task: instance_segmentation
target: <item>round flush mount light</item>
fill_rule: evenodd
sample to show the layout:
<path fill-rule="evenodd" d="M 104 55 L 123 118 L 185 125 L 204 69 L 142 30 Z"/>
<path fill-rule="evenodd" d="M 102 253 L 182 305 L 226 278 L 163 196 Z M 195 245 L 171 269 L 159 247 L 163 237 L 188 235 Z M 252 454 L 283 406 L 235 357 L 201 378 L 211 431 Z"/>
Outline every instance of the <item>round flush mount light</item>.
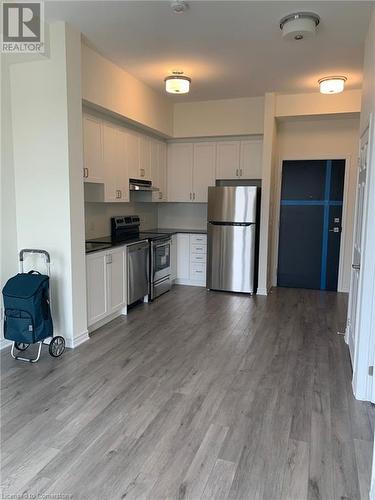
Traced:
<path fill-rule="evenodd" d="M 280 29 L 281 29 L 283 38 L 287 40 L 297 40 L 297 41 L 314 36 L 316 33 L 317 27 L 320 22 L 320 18 L 317 14 L 310 12 L 298 12 L 287 15 L 280 20 Z"/>
<path fill-rule="evenodd" d="M 179 72 L 175 71 L 172 75 L 166 77 L 164 81 L 165 81 L 165 86 L 166 92 L 174 94 L 185 94 L 189 92 L 190 88 L 191 79 L 183 74 L 183 72 Z"/>
<path fill-rule="evenodd" d="M 328 76 L 330 77 L 325 77 L 318 80 L 319 85 L 320 93 L 325 94 L 334 94 L 342 92 L 344 89 L 345 83 L 348 79 L 344 76 Z"/>

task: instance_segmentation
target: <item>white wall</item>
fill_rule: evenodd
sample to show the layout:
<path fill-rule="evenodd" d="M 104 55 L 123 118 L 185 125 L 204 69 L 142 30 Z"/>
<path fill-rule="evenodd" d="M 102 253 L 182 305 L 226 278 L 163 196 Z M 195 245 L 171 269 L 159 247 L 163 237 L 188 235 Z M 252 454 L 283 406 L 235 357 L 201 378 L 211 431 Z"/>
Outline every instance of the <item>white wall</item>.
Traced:
<path fill-rule="evenodd" d="M 227 136 L 238 135 L 263 134 L 264 97 L 253 97 L 251 98 L 243 98 L 194 102 L 182 103 L 175 103 L 174 108 L 174 115 L 173 134 L 175 138 Z"/>
<path fill-rule="evenodd" d="M 310 159 L 347 158 L 349 162 L 346 166 L 346 171 L 343 220 L 344 224 L 342 236 L 341 257 L 340 261 L 342 274 L 339 278 L 339 291 L 349 292 L 350 281 L 353 229 L 356 191 L 359 130 L 359 118 L 342 118 L 324 117 L 310 118 L 292 119 L 279 122 L 277 139 L 278 157 L 275 180 L 277 186 L 275 206 L 275 230 L 273 236 L 273 284 L 275 285 L 277 253 L 278 222 L 277 217 L 279 209 L 281 174 L 281 161 L 289 159 Z"/>
<path fill-rule="evenodd" d="M 364 67 L 363 90 L 362 96 L 361 119 L 361 133 L 367 127 L 370 113 L 375 110 L 375 9 L 374 9 L 367 34 L 365 46 Z"/>
<path fill-rule="evenodd" d="M 82 42 L 82 98 L 90 103 L 127 119 L 138 125 L 146 127 L 158 133 L 168 136 L 173 136 L 173 101 L 155 91 L 99 54 Z"/>
<path fill-rule="evenodd" d="M 156 203 L 138 203 L 134 202 L 126 203 L 99 203 L 85 202 L 85 225 L 86 239 L 92 239 L 110 235 L 110 218 L 114 216 L 123 215 L 139 215 L 141 220 L 141 230 L 148 230 L 158 227 L 158 208 Z"/>
<path fill-rule="evenodd" d="M 207 204 L 203 203 L 163 203 L 158 205 L 158 227 L 164 228 L 198 229 L 205 229 L 207 224 Z"/>
<path fill-rule="evenodd" d="M 50 38 L 49 57 L 43 60 L 11 65 L 10 69 L 16 212 L 17 248 L 44 248 L 51 254 L 51 281 L 52 309 L 56 334 L 62 334 L 67 340 L 68 346 L 74 346 L 87 338 L 83 202 L 82 169 L 82 142 L 81 123 L 82 115 L 80 85 L 80 36 L 61 22 L 50 25 Z"/>

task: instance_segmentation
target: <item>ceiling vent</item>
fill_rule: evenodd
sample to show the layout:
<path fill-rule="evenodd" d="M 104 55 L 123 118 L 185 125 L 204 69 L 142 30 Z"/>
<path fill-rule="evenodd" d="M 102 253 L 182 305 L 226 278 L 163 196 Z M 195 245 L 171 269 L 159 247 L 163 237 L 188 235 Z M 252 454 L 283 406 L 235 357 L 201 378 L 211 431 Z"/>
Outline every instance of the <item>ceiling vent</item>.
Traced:
<path fill-rule="evenodd" d="M 171 1 L 171 7 L 174 13 L 178 13 L 177 14 L 185 12 L 187 10 L 188 6 L 187 2 L 186 2 L 183 0 L 175 0 Z"/>
<path fill-rule="evenodd" d="M 280 20 L 280 29 L 281 29 L 283 38 L 287 40 L 293 40 L 293 39 L 298 41 L 315 35 L 318 26 L 320 22 L 320 18 L 317 14 L 310 12 L 298 12 L 287 15 Z"/>

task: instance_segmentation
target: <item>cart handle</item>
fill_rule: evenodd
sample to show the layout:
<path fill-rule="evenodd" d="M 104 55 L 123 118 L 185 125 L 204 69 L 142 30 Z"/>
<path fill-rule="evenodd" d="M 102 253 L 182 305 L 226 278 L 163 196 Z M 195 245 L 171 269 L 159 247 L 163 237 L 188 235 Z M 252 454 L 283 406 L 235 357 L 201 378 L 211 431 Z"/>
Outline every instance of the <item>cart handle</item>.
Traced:
<path fill-rule="evenodd" d="M 24 258 L 24 254 L 27 253 L 40 254 L 44 255 L 47 264 L 48 263 L 49 265 L 50 261 L 50 255 L 46 250 L 34 249 L 22 249 L 19 254 L 19 258 L 20 262 L 23 262 Z"/>

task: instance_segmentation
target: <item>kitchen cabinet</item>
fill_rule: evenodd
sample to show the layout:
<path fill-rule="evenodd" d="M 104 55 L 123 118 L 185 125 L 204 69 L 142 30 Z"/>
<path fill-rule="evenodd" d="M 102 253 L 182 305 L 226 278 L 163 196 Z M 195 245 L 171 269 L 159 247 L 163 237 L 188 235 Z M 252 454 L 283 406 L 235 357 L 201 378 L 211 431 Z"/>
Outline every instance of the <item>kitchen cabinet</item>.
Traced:
<path fill-rule="evenodd" d="M 240 152 L 240 177 L 246 179 L 262 179 L 262 149 L 263 143 L 262 139 L 252 139 L 248 140 L 241 141 Z"/>
<path fill-rule="evenodd" d="M 139 157 L 139 172 L 137 178 L 148 180 L 152 179 L 151 178 L 151 139 L 144 135 L 140 135 L 139 143 L 140 147 L 139 152 L 140 152 Z"/>
<path fill-rule="evenodd" d="M 215 142 L 202 142 L 194 144 L 188 143 L 175 143 L 168 145 L 168 201 L 183 202 L 207 202 L 207 187 L 215 185 L 215 168 L 216 146 Z"/>
<path fill-rule="evenodd" d="M 178 233 L 177 236 L 177 277 L 176 275 L 177 282 L 183 282 L 189 280 L 190 266 L 190 239 L 189 234 L 182 233 Z"/>
<path fill-rule="evenodd" d="M 83 141 L 84 163 L 84 167 L 83 172 L 84 182 L 99 183 L 103 183 L 104 181 L 103 154 L 102 156 L 102 121 L 90 115 L 85 114 L 83 117 Z"/>
<path fill-rule="evenodd" d="M 177 234 L 173 234 L 171 240 L 171 279 L 174 283 L 177 277 Z"/>
<path fill-rule="evenodd" d="M 104 191 L 104 201 L 109 202 L 129 202 L 129 178 L 127 172 L 125 149 L 125 138 L 121 129 L 111 124 L 104 122 L 102 130 L 103 144 L 103 161 L 105 174 Z"/>
<path fill-rule="evenodd" d="M 198 202 L 207 202 L 208 186 L 215 186 L 215 175 L 216 153 L 216 146 L 215 142 L 203 142 L 194 144 L 194 154 L 192 178 L 192 192 L 193 201 Z"/>
<path fill-rule="evenodd" d="M 123 129 L 123 132 L 125 140 L 126 162 L 126 166 L 129 178 L 135 179 L 139 178 L 140 162 L 140 136 L 136 132 L 127 129 Z"/>
<path fill-rule="evenodd" d="M 216 157 L 217 158 L 216 165 L 216 179 L 231 179 L 239 177 L 240 161 L 240 149 L 241 145 L 240 141 L 223 141 L 216 143 L 217 150 Z"/>
<path fill-rule="evenodd" d="M 177 233 L 177 268 L 176 283 L 178 284 L 196 286 L 206 286 L 206 264 L 207 242 L 207 236 L 204 234 L 195 234 Z"/>
<path fill-rule="evenodd" d="M 89 253 L 86 257 L 86 265 L 88 326 L 91 326 L 125 307 L 126 307 L 126 276 L 125 257 L 126 247 L 117 247 L 106 251 Z"/>
<path fill-rule="evenodd" d="M 188 202 L 192 201 L 192 180 L 193 158 L 193 143 L 172 143 L 168 145 L 167 165 L 168 201 L 171 202 Z"/>
<path fill-rule="evenodd" d="M 152 192 L 152 201 L 158 202 L 167 200 L 167 174 L 166 151 L 166 143 L 159 141 L 155 140 L 151 140 L 151 179 L 154 187 L 159 188 L 159 191 Z"/>

